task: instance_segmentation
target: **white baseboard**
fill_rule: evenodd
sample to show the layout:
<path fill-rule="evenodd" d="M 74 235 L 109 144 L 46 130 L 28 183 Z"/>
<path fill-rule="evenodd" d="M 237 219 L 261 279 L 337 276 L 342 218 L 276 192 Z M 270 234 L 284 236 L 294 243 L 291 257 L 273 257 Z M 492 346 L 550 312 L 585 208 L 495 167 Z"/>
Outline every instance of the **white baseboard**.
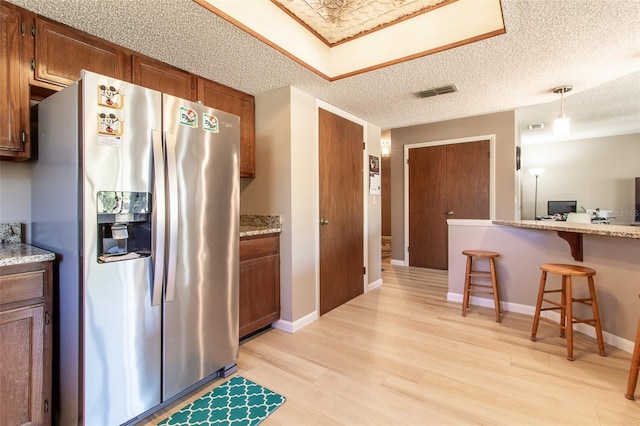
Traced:
<path fill-rule="evenodd" d="M 632 353 L 634 348 L 634 342 L 620 337 L 607 332 L 603 330 L 603 338 L 604 342 L 610 345 L 629 353 Z M 501 302 L 501 310 L 529 315 L 533 317 L 536 307 L 508 302 Z M 472 305 L 493 308 L 494 304 L 492 299 L 471 296 L 470 303 Z M 574 330 L 582 333 L 595 339 L 595 328 L 586 324 L 574 324 Z M 448 292 L 447 296 L 447 300 L 453 302 L 462 303 L 463 298 L 462 294 Z M 555 321 L 559 321 L 560 317 L 558 312 L 545 311 L 540 315 Z"/>
<path fill-rule="evenodd" d="M 367 285 L 367 292 L 368 292 L 382 286 L 383 284 L 383 280 L 381 279 L 379 279 Z"/>
<path fill-rule="evenodd" d="M 390 262 L 391 265 L 404 266 L 409 266 L 404 262 L 406 261 L 402 260 L 391 259 Z"/>
<path fill-rule="evenodd" d="M 293 333 L 316 321 L 319 317 L 317 311 L 315 311 L 293 322 L 280 319 L 272 324 L 272 327 L 286 332 Z"/>

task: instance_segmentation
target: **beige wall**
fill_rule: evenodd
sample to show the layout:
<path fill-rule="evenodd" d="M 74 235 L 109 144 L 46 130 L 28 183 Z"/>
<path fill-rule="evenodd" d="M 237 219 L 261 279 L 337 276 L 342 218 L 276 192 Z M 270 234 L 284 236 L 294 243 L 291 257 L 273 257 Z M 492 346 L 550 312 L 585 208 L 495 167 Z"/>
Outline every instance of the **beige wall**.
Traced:
<path fill-rule="evenodd" d="M 382 236 L 391 236 L 391 160 L 389 156 L 384 156 L 381 160 L 381 176 L 382 196 L 381 194 L 382 202 Z"/>
<path fill-rule="evenodd" d="M 404 238 L 404 173 L 403 154 L 405 145 L 465 138 L 486 135 L 495 135 L 496 141 L 495 165 L 495 219 L 514 219 L 516 214 L 515 155 L 516 138 L 515 115 L 513 111 L 497 113 L 394 129 L 391 130 L 391 209 L 392 260 L 404 262 L 405 243 Z"/>
<path fill-rule="evenodd" d="M 256 179 L 243 179 L 241 187 L 241 214 L 281 214 L 283 218 L 283 230 L 281 236 L 281 319 L 276 326 L 289 331 L 294 331 L 317 318 L 319 266 L 319 233 L 317 116 L 318 100 L 294 87 L 287 87 L 256 96 Z M 381 276 L 380 221 L 380 196 L 366 195 L 364 207 L 367 221 L 365 258 L 368 274 L 365 280 L 369 284 L 377 282 Z M 368 151 L 364 155 L 380 155 L 380 128 L 364 123 Z M 363 170 L 363 181 L 368 182 L 368 171 Z"/>
<path fill-rule="evenodd" d="M 365 195 L 368 203 L 366 211 L 367 233 L 367 238 L 365 241 L 367 244 L 367 275 L 366 280 L 367 284 L 374 284 L 381 283 L 381 253 L 382 205 L 382 195 L 373 195 L 369 194 L 368 185 L 368 175 L 367 173 L 365 189 L 367 195 Z M 366 154 L 368 163 L 368 155 L 372 155 L 378 157 L 381 161 L 381 155 L 380 136 L 381 132 L 379 127 L 368 124 L 365 128 L 367 144 Z"/>
<path fill-rule="evenodd" d="M 30 236 L 31 208 L 31 164 L 27 162 L 25 163 L 13 163 L 6 161 L 0 161 L 0 223 L 20 223 L 24 224 L 23 229 L 23 241 L 29 241 Z"/>
<path fill-rule="evenodd" d="M 523 166 L 522 171 L 522 219 L 534 219 L 535 178 L 527 171 L 532 168 L 544 168 L 545 172 L 538 177 L 537 215 L 547 214 L 547 200 L 576 200 L 579 207 L 613 210 L 615 218 L 610 222 L 621 224 L 632 223 L 635 217 L 634 192 L 634 177 L 640 176 L 640 134 L 627 135 L 538 144 L 522 145 Z"/>

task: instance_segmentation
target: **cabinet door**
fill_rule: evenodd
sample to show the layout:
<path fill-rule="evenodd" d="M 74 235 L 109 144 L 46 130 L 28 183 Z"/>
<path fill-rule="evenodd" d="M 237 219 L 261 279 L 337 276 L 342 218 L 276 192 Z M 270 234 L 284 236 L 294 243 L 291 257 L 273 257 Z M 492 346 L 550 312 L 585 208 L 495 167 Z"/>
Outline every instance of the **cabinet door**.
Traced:
<path fill-rule="evenodd" d="M 22 66 L 21 55 L 21 28 L 20 12 L 0 3 L 0 95 L 0 153 L 1 157 L 24 158 L 29 157 L 29 147 L 23 144 L 22 131 L 27 132 L 26 123 L 28 122 L 29 98 L 26 82 L 21 71 Z M 25 133 L 25 143 L 27 142 Z"/>
<path fill-rule="evenodd" d="M 196 92 L 195 88 L 196 80 L 195 76 L 187 72 L 150 58 L 134 55 L 132 61 L 132 82 L 139 85 L 191 101 L 196 101 Z"/>
<path fill-rule="evenodd" d="M 272 323 L 280 318 L 280 290 L 279 267 L 279 255 L 271 255 L 240 262 L 239 301 L 239 335 L 242 337 Z"/>
<path fill-rule="evenodd" d="M 35 68 L 31 84 L 48 88 L 65 87 L 78 79 L 82 69 L 127 81 L 130 80 L 127 70 L 128 64 L 126 60 L 129 56 L 122 48 L 78 30 L 72 28 L 65 25 L 51 22 L 40 18 L 36 18 L 35 43 Z"/>
<path fill-rule="evenodd" d="M 240 177 L 255 177 L 255 100 L 253 96 L 205 79 L 199 79 L 199 93 L 198 100 L 210 107 L 237 115 L 241 118 L 240 163 Z"/>
<path fill-rule="evenodd" d="M 0 313 L 0 425 L 41 425 L 45 423 L 45 412 L 48 408 L 43 400 L 43 366 L 44 328 L 43 320 L 44 314 L 44 305 L 40 304 L 35 306 L 7 311 Z"/>

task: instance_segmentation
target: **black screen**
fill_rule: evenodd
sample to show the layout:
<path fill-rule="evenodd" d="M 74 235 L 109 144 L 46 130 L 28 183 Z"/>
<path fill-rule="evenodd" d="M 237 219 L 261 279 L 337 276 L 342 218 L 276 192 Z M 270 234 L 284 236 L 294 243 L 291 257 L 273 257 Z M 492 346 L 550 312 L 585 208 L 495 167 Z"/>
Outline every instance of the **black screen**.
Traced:
<path fill-rule="evenodd" d="M 548 201 L 548 209 L 547 214 L 550 216 L 557 214 L 565 214 L 573 212 L 576 212 L 577 201 Z"/>

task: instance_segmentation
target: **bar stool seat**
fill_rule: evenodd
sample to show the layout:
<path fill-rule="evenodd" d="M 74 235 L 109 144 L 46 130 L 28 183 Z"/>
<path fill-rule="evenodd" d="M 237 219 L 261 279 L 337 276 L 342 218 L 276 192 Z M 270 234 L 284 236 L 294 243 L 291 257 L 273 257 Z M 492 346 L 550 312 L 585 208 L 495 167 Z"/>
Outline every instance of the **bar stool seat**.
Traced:
<path fill-rule="evenodd" d="M 626 394 L 624 395 L 628 399 L 633 400 L 635 399 L 634 395 L 637 383 L 639 369 L 640 367 L 640 322 L 639 320 L 633 353 L 631 362 Z"/>
<path fill-rule="evenodd" d="M 465 317 L 470 304 L 470 293 L 476 293 L 489 294 L 493 295 L 494 301 L 494 306 L 496 318 L 496 322 L 501 322 L 500 311 L 500 304 L 499 291 L 495 263 L 494 259 L 500 256 L 498 252 L 482 250 L 464 250 L 461 254 L 467 256 L 464 291 L 462 309 L 462 316 Z M 474 269 L 474 258 L 483 258 L 488 259 L 489 267 L 489 271 L 478 270 Z M 480 284 L 477 280 L 483 280 Z M 490 280 L 490 284 L 486 283 Z"/>
<path fill-rule="evenodd" d="M 604 345 L 593 276 L 597 273 L 594 269 L 577 265 L 546 263 L 539 266 L 542 271 L 531 336 L 531 341 L 536 341 L 536 336 L 540 320 L 560 326 L 560 336 L 564 338 L 566 332 L 567 348 L 567 359 L 573 361 L 573 323 L 583 323 L 594 326 L 600 355 L 605 357 Z M 589 291 L 589 298 L 573 298 L 572 277 L 586 277 Z M 573 312 L 573 303 L 580 303 L 591 307 L 593 318 L 583 319 L 576 317 Z M 546 279 L 548 273 L 561 275 L 561 289 L 546 290 Z M 541 311 L 560 310 L 560 318 L 559 322 L 540 316 Z M 560 293 L 560 300 L 546 299 L 545 295 L 550 293 Z M 547 304 L 542 307 L 543 303 Z"/>

